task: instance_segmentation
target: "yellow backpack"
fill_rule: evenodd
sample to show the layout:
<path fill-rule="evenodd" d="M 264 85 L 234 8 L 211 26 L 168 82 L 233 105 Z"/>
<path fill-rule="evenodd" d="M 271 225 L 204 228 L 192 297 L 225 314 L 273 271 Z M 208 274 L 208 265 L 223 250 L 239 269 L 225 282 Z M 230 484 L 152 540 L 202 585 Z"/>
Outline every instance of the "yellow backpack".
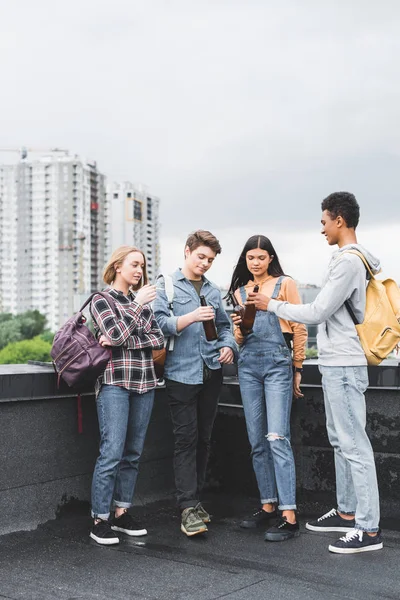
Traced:
<path fill-rule="evenodd" d="M 349 250 L 344 252 L 355 254 L 361 258 L 371 277 L 366 290 L 366 307 L 364 321 L 359 324 L 349 303 L 345 302 L 346 307 L 354 323 L 369 365 L 377 365 L 393 351 L 400 342 L 400 290 L 396 282 L 392 279 L 380 280 L 375 278 L 368 263 L 362 253 L 355 250 Z"/>

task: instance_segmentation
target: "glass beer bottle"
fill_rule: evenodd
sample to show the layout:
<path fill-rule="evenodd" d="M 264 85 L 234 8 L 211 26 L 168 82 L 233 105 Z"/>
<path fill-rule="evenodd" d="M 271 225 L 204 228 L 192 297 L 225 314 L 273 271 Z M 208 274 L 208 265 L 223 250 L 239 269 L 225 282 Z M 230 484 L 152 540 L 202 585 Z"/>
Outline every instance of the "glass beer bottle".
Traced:
<path fill-rule="evenodd" d="M 242 315 L 242 323 L 240 324 L 240 328 L 243 335 L 247 335 L 252 332 L 253 327 L 256 314 L 256 308 L 254 304 L 248 304 L 250 305 L 245 305 L 244 309 L 244 313 Z M 253 289 L 253 293 L 258 293 L 259 289 L 259 285 L 255 285 Z"/>
<path fill-rule="evenodd" d="M 230 293 L 228 293 L 229 302 L 231 305 L 235 314 L 241 317 L 243 316 L 244 310 L 244 306 L 238 304 L 234 294 Z"/>
<path fill-rule="evenodd" d="M 203 321 L 203 325 L 205 334 L 207 341 L 213 341 L 218 339 L 218 336 L 215 324 L 215 321 L 216 320 L 212 319 L 207 321 Z M 200 295 L 200 302 L 201 306 L 207 306 L 206 298 L 202 295 Z"/>

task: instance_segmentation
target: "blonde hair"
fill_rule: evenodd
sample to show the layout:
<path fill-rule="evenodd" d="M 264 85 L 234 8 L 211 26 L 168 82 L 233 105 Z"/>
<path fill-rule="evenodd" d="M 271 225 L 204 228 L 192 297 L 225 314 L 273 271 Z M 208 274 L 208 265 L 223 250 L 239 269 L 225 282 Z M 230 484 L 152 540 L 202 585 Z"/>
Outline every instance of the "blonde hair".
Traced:
<path fill-rule="evenodd" d="M 142 285 L 146 285 L 148 281 L 146 258 L 143 252 L 139 249 L 133 246 L 124 245 L 114 250 L 108 262 L 105 266 L 103 273 L 103 279 L 106 284 L 111 285 L 115 280 L 117 274 L 116 267 L 120 266 L 128 255 L 133 252 L 139 252 L 143 257 L 144 266 L 142 279 L 139 285 L 132 289 L 139 289 Z"/>

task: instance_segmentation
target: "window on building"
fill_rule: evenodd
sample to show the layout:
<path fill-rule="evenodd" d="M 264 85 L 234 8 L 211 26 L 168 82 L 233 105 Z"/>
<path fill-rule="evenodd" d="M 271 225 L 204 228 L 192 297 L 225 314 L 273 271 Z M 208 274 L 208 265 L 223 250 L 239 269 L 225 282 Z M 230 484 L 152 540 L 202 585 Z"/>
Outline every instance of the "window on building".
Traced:
<path fill-rule="evenodd" d="M 142 221 L 142 203 L 138 200 L 134 200 L 134 220 L 141 221 Z"/>

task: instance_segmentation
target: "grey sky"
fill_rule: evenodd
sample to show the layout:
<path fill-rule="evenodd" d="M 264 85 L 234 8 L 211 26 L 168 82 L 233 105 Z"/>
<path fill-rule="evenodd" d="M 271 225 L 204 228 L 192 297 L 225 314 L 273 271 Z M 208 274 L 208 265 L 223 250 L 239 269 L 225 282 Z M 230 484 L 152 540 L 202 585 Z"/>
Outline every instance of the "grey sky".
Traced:
<path fill-rule="evenodd" d="M 274 232 L 318 229 L 320 200 L 333 190 L 350 189 L 361 202 L 363 224 L 368 227 L 400 223 L 398 189 L 400 93 L 399 63 L 400 49 L 400 4 L 395 0 L 277 1 L 259 0 L 175 0 L 114 0 L 110 3 L 91 0 L 49 0 L 0 2 L 1 146 L 64 147 L 83 156 L 94 158 L 109 178 L 142 181 L 161 198 L 164 243 L 184 239 L 187 232 L 199 226 L 228 232 L 230 228 L 260 231 L 274 238 Z M 284 253 L 296 252 L 289 241 Z"/>

